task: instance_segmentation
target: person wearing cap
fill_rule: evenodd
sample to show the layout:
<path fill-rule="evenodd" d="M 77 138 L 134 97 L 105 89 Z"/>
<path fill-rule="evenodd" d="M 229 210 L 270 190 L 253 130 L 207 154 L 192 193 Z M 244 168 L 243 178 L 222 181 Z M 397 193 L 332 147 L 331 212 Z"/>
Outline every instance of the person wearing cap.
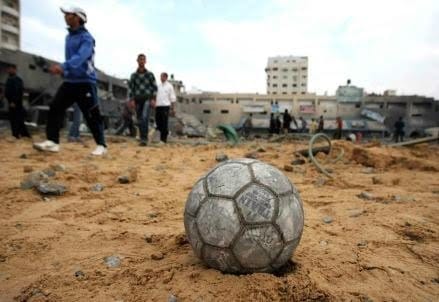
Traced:
<path fill-rule="evenodd" d="M 50 106 L 46 128 L 46 132 L 47 140 L 43 142 L 34 144 L 34 148 L 41 151 L 59 152 L 60 148 L 59 143 L 59 132 L 64 120 L 66 109 L 76 102 L 81 110 L 89 128 L 97 145 L 96 149 L 92 153 L 92 155 L 101 156 L 107 152 L 107 147 L 105 141 L 103 119 L 100 112 L 97 94 L 96 80 L 97 80 L 94 64 L 95 46 L 95 40 L 84 26 L 87 21 L 87 16 L 83 9 L 76 7 L 66 9 L 61 7 L 65 21 L 68 26 L 68 34 L 66 38 L 65 49 L 65 61 L 62 65 L 56 64 L 49 68 L 50 73 L 61 75 L 64 80 L 62 84 L 59 88 Z"/>

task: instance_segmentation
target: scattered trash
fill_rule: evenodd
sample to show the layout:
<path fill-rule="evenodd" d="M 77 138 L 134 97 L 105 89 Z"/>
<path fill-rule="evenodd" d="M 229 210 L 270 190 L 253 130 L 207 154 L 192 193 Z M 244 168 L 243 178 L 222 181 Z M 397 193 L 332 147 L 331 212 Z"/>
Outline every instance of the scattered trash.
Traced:
<path fill-rule="evenodd" d="M 260 146 L 259 146 L 256 151 L 260 153 L 265 153 L 266 151 L 266 149 L 264 147 Z"/>
<path fill-rule="evenodd" d="M 56 173 L 53 169 L 49 168 L 47 168 L 42 171 L 44 173 L 49 177 L 53 177 L 57 174 Z"/>
<path fill-rule="evenodd" d="M 75 277 L 81 280 L 81 279 L 85 279 L 86 276 L 84 272 L 80 270 L 79 270 L 75 272 L 74 275 Z"/>
<path fill-rule="evenodd" d="M 116 256 L 108 256 L 103 259 L 108 268 L 112 268 L 119 267 L 121 265 L 121 261 L 120 257 Z"/>
<path fill-rule="evenodd" d="M 383 183 L 381 179 L 379 177 L 375 176 L 373 177 L 372 178 L 372 183 L 376 185 L 377 184 L 381 184 Z"/>
<path fill-rule="evenodd" d="M 365 168 L 364 168 L 360 171 L 364 174 L 371 174 L 375 173 L 375 169 L 372 167 L 367 167 Z"/>
<path fill-rule="evenodd" d="M 413 196 L 396 195 L 394 195 L 393 198 L 394 201 L 399 202 L 412 202 L 416 200 Z"/>
<path fill-rule="evenodd" d="M 20 155 L 19 158 L 22 159 L 27 159 L 28 158 L 27 154 L 24 154 L 24 153 Z"/>
<path fill-rule="evenodd" d="M 55 171 L 59 172 L 63 172 L 66 171 L 66 167 L 64 165 L 60 164 L 54 164 L 49 167 Z"/>

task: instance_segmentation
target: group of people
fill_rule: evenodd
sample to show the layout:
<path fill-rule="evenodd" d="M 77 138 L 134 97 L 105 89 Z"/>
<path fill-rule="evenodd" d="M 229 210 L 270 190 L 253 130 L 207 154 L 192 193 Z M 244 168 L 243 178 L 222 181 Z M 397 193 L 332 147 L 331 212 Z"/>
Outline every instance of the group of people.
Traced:
<path fill-rule="evenodd" d="M 299 117 L 300 127 L 294 116 L 293 117 L 286 108 L 282 116 L 282 122 L 279 115 L 275 115 L 273 111 L 270 116 L 269 133 L 272 134 L 288 133 L 292 131 L 291 127 L 291 123 L 293 123 L 297 132 L 302 133 L 308 132 L 312 134 L 324 131 L 324 120 L 323 116 L 320 116 L 319 120 L 312 118 L 310 125 L 307 131 L 308 124 L 306 120 L 302 117 Z M 341 119 L 337 116 L 337 129 L 340 133 L 341 138 L 341 132 L 343 125 Z"/>
<path fill-rule="evenodd" d="M 61 8 L 68 30 L 65 47 L 65 62 L 61 64 L 55 64 L 49 67 L 49 73 L 62 76 L 63 82 L 57 91 L 50 105 L 46 127 L 46 140 L 39 143 L 34 143 L 34 148 L 41 151 L 54 152 L 60 152 L 60 130 L 63 123 L 66 110 L 73 105 L 74 110 L 72 127 L 69 132 L 69 140 L 73 141 L 79 138 L 79 126 L 81 118 L 81 112 L 97 145 L 91 154 L 98 156 L 108 153 L 104 133 L 104 123 L 99 104 L 96 85 L 97 77 L 94 65 L 95 49 L 95 41 L 93 37 L 85 27 L 87 16 L 83 9 L 77 7 L 67 8 Z M 137 69 L 131 76 L 129 83 L 130 98 L 125 105 L 124 112 L 126 119 L 119 131 L 123 132 L 127 126 L 132 130 L 135 126 L 129 123 L 128 117 L 132 117 L 132 112 L 136 115 L 140 132 L 140 146 L 146 146 L 148 142 L 148 128 L 151 109 L 155 107 L 155 118 L 161 141 L 166 143 L 168 134 L 168 116 L 175 113 L 174 105 L 176 98 L 173 87 L 168 81 L 168 74 L 163 72 L 160 77 L 160 83 L 157 84 L 153 73 L 146 68 L 146 54 L 138 54 L 137 59 Z M 16 138 L 31 137 L 24 123 L 25 113 L 22 102 L 23 98 L 23 82 L 17 75 L 15 66 L 10 66 L 8 70 L 9 76 L 5 89 L 5 96 L 9 103 L 9 111 L 12 133 Z"/>

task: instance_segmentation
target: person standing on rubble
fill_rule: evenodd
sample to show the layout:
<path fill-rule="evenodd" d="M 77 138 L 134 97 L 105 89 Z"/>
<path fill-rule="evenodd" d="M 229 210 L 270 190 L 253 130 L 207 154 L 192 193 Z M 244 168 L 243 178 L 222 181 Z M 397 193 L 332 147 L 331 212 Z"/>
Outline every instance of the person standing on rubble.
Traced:
<path fill-rule="evenodd" d="M 398 121 L 395 122 L 394 127 L 395 128 L 394 137 L 396 143 L 401 142 L 403 142 L 405 133 L 404 130 L 405 125 L 402 117 L 399 117 Z"/>
<path fill-rule="evenodd" d="M 136 108 L 137 119 L 139 123 L 140 138 L 140 142 L 139 146 L 147 146 L 148 140 L 149 119 L 151 108 L 154 108 L 156 104 L 157 88 L 156 80 L 154 74 L 145 67 L 147 60 L 145 54 L 139 54 L 137 58 L 138 67 L 136 71 L 131 75 L 129 83 L 129 95 L 132 100 L 134 100 Z"/>
<path fill-rule="evenodd" d="M 16 65 L 10 65 L 7 70 L 9 75 L 5 85 L 5 97 L 9 104 L 9 117 L 11 126 L 12 134 L 15 138 L 26 137 L 30 138 L 31 137 L 25 124 L 25 116 L 26 112 L 23 106 L 23 81 L 17 74 Z"/>
<path fill-rule="evenodd" d="M 65 49 L 65 54 L 66 60 L 62 65 L 56 64 L 52 65 L 49 69 L 51 73 L 63 76 L 63 83 L 59 88 L 50 106 L 46 128 L 46 134 L 47 140 L 43 142 L 34 144 L 34 148 L 41 151 L 55 152 L 59 152 L 60 148 L 59 143 L 59 132 L 64 120 L 66 109 L 76 102 L 80 108 L 97 145 L 95 149 L 91 154 L 97 156 L 101 156 L 107 153 L 107 146 L 105 142 L 104 131 L 104 121 L 99 108 L 96 83 L 97 79 L 96 72 L 94 65 L 95 48 L 95 40 L 85 27 L 87 21 L 87 17 L 85 11 L 77 6 L 70 8 L 61 8 L 65 21 L 68 26 L 68 34 L 66 38 Z"/>
<path fill-rule="evenodd" d="M 175 108 L 176 96 L 172 84 L 168 82 L 168 75 L 166 72 L 162 72 L 160 78 L 161 83 L 158 86 L 157 95 L 157 99 L 155 117 L 157 128 L 160 132 L 160 141 L 166 144 L 169 131 L 168 129 L 169 119 L 169 115 L 175 115 Z"/>

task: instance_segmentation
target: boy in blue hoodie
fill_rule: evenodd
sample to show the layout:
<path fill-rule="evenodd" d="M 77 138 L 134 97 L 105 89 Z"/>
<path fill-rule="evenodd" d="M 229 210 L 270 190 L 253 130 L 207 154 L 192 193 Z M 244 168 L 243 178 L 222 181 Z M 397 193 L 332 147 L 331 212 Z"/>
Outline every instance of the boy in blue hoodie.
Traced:
<path fill-rule="evenodd" d="M 60 65 L 56 64 L 50 67 L 49 72 L 63 76 L 64 80 L 57 92 L 50 106 L 46 130 L 47 140 L 41 143 L 35 143 L 33 147 L 41 151 L 59 152 L 59 133 L 65 115 L 66 109 L 76 102 L 80 108 L 97 145 L 96 149 L 92 153 L 92 155 L 101 156 L 107 152 L 107 147 L 105 143 L 103 118 L 100 113 L 97 95 L 96 80 L 96 73 L 94 65 L 94 52 L 95 40 L 83 25 L 87 22 L 86 12 L 77 7 L 73 7 L 68 9 L 60 8 L 63 13 L 69 32 L 66 38 L 65 51 L 66 62 Z"/>

